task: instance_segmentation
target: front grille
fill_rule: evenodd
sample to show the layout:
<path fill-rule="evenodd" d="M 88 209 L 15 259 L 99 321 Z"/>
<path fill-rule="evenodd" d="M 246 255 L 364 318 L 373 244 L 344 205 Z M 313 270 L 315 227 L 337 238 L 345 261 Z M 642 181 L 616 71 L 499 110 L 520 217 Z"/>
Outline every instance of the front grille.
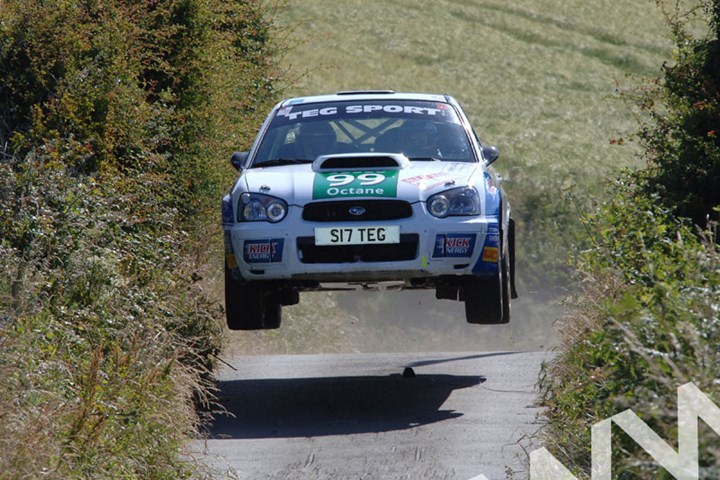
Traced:
<path fill-rule="evenodd" d="M 335 263 L 374 262 L 403 261 L 412 260 L 417 257 L 419 234 L 401 234 L 399 244 L 352 245 L 326 246 L 316 246 L 314 237 L 298 237 L 297 246 L 301 256 L 300 261 L 306 264 Z"/>
<path fill-rule="evenodd" d="M 397 220 L 412 217 L 412 206 L 407 202 L 399 200 L 345 200 L 343 201 L 317 202 L 308 204 L 304 207 L 302 216 L 304 220 L 318 222 L 359 221 Z M 357 215 L 350 214 L 350 210 L 359 207 L 364 209 L 364 213 Z"/>

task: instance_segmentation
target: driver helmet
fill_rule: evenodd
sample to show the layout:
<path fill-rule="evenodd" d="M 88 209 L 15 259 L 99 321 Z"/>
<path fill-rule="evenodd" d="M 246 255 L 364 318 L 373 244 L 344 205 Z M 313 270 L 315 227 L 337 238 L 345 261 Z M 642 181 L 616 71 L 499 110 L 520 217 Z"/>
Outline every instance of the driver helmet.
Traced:
<path fill-rule="evenodd" d="M 298 142 L 305 157 L 309 159 L 314 159 L 318 156 L 326 154 L 332 153 L 337 140 L 335 131 L 329 123 L 324 121 L 317 121 L 300 124 L 298 134 Z"/>
<path fill-rule="evenodd" d="M 428 120 L 408 120 L 403 126 L 403 130 L 405 142 L 410 150 L 417 152 L 434 153 L 437 148 L 437 128 L 433 122 Z"/>

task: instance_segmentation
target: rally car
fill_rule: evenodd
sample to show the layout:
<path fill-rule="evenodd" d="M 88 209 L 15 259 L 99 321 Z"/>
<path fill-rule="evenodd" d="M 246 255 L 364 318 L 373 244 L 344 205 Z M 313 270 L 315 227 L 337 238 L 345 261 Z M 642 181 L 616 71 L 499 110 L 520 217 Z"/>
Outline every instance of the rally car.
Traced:
<path fill-rule="evenodd" d="M 510 299 L 516 297 L 514 282 L 514 225 L 499 176 L 490 165 L 499 157 L 496 147 L 482 145 L 457 101 L 448 95 L 365 91 L 287 99 L 276 105 L 264 122 L 249 152 L 235 152 L 231 161 L 240 174 L 230 193 L 222 199 L 225 252 L 225 300 L 227 324 L 231 330 L 275 329 L 281 325 L 281 306 L 299 303 L 299 292 L 352 287 L 359 289 L 434 289 L 437 298 L 464 301 L 467 322 L 478 324 L 508 323 L 510 316 Z"/>

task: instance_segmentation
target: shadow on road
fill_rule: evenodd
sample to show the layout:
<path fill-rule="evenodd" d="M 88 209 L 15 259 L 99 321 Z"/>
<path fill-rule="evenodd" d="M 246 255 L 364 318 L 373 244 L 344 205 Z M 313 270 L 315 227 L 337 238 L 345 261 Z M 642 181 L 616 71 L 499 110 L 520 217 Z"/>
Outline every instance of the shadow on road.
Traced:
<path fill-rule="evenodd" d="M 463 416 L 462 412 L 440 409 L 454 390 L 472 387 L 486 381 L 483 376 L 418 375 L 413 378 L 405 378 L 399 375 L 322 378 L 239 380 L 218 382 L 221 403 L 231 415 L 217 415 L 209 430 L 209 438 L 220 439 L 226 438 L 243 439 L 307 437 L 380 432 L 408 429 Z"/>

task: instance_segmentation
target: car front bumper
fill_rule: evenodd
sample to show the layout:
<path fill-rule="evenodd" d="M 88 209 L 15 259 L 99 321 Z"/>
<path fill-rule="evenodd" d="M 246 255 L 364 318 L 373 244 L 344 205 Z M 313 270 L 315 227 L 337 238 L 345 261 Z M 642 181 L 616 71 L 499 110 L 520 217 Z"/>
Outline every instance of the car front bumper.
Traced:
<path fill-rule="evenodd" d="M 400 231 L 400 242 L 389 244 L 339 245 L 315 245 L 315 229 L 328 227 L 345 228 L 362 227 L 366 222 L 310 222 L 302 219 L 299 208 L 291 208 L 286 219 L 276 224 L 264 222 L 239 222 L 225 225 L 225 246 L 227 266 L 246 281 L 267 280 L 290 280 L 324 282 L 371 282 L 422 279 L 452 275 L 492 276 L 497 273 L 500 244 L 500 226 L 497 218 L 484 216 L 436 218 L 429 215 L 422 204 L 413 204 L 413 216 L 399 220 L 368 222 L 373 226 L 398 226 Z"/>

